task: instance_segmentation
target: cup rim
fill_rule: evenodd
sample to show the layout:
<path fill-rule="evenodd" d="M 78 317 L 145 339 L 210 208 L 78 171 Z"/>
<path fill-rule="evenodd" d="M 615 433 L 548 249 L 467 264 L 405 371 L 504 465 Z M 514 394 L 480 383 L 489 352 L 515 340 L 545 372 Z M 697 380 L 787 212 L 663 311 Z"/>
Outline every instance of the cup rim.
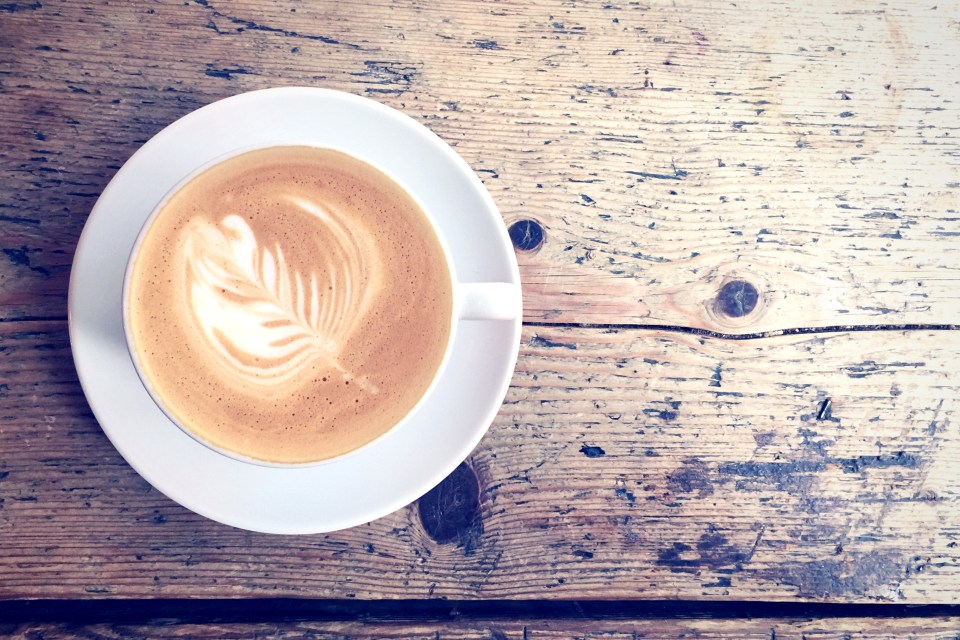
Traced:
<path fill-rule="evenodd" d="M 379 442 L 403 427 L 430 398 L 450 360 L 459 323 L 459 312 L 462 300 L 461 284 L 458 279 L 451 250 L 434 217 L 419 196 L 394 174 L 378 163 L 340 146 L 309 141 L 277 139 L 278 140 L 239 147 L 219 155 L 194 168 L 169 189 L 153 207 L 141 226 L 127 258 L 124 270 L 121 294 L 122 325 L 126 350 L 139 380 L 158 409 L 180 430 L 195 441 L 213 451 L 239 462 L 275 469 L 302 469 L 334 463 L 355 455 Z M 452 292 L 450 321 L 443 356 L 426 389 L 414 405 L 397 421 L 386 430 L 357 447 L 327 458 L 301 462 L 279 462 L 255 458 L 214 444 L 181 423 L 160 398 L 143 371 L 135 349 L 129 322 L 128 300 L 133 269 L 141 246 L 153 223 L 172 198 L 195 179 L 217 166 L 247 153 L 279 147 L 306 147 L 343 153 L 372 167 L 384 175 L 414 201 L 427 220 L 441 248 Z"/>

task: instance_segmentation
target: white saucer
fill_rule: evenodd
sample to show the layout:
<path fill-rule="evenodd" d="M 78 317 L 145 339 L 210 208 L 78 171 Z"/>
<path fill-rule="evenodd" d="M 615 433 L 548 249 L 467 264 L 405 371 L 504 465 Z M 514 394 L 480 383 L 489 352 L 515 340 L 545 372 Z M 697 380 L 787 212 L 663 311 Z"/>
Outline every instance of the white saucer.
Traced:
<path fill-rule="evenodd" d="M 408 186 L 432 212 L 451 249 L 461 282 L 495 281 L 521 283 L 513 249 L 496 206 L 478 178 L 449 146 L 416 121 L 372 100 L 329 90 L 309 88 L 278 88 L 238 95 L 197 110 L 162 130 L 131 157 L 107 186 L 89 217 L 77 247 L 69 288 L 69 331 L 76 368 L 87 399 L 103 430 L 130 465 L 158 490 L 196 513 L 229 525 L 254 531 L 289 534 L 322 533 L 358 525 L 391 513 L 423 495 L 450 473 L 480 441 L 503 401 L 518 355 L 521 321 L 461 321 L 450 360 L 435 389 L 408 424 L 353 455 L 316 466 L 292 469 L 261 466 L 233 460 L 198 443 L 169 421 L 142 386 L 127 351 L 121 322 L 121 291 L 125 265 L 138 232 L 157 201 L 195 167 L 235 149 L 281 141 L 297 141 L 352 150 L 382 166 Z"/>

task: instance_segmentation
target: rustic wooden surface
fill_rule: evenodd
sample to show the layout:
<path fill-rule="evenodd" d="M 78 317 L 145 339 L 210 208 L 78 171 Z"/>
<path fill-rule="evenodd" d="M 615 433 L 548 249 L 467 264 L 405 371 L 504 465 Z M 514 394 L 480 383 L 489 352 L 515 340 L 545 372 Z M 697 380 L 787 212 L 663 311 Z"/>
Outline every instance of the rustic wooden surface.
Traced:
<path fill-rule="evenodd" d="M 12 640 L 59 640 L 69 638 L 104 640 L 133 640 L 143 638 L 214 638 L 222 640 L 272 638 L 324 640 L 450 640 L 681 640 L 956 640 L 960 619 L 953 617 L 934 618 L 880 619 L 845 618 L 818 620 L 801 619 L 795 620 L 766 619 L 748 620 L 534 620 L 523 622 L 492 620 L 443 623 L 375 622 L 298 622 L 274 624 L 185 624 L 169 621 L 148 625 L 94 624 L 90 625 L 46 624 L 0 625 L 0 632 Z"/>
<path fill-rule="evenodd" d="M 960 347 L 957 281 L 960 276 L 960 147 L 957 114 L 960 79 L 951 60 L 960 36 L 958 4 L 941 2 L 615 2 L 271 2 L 200 0 L 160 3 L 17 0 L 0 4 L 0 505 L 0 598 L 206 597 L 283 595 L 337 598 L 703 599 L 955 602 L 960 592 L 957 400 Z M 64 312 L 70 261 L 86 216 L 108 179 L 140 144 L 177 117 L 228 94 L 277 85 L 325 86 L 371 96 L 417 117 L 457 149 L 487 184 L 508 224 L 531 219 L 543 230 L 543 244 L 520 252 L 527 322 L 514 385 L 488 436 L 453 478 L 425 499 L 369 525 L 330 535 L 280 538 L 234 530 L 200 518 L 152 490 L 113 450 L 87 408 L 71 364 Z M 784 637 L 807 632 L 787 626 Z"/>

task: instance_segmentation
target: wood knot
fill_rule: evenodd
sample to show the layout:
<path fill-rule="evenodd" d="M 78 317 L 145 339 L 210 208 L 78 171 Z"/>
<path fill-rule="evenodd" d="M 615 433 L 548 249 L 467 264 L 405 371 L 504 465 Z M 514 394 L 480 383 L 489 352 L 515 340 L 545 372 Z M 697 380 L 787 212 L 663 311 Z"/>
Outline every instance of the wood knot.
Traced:
<path fill-rule="evenodd" d="M 756 307 L 759 297 L 757 289 L 747 281 L 741 280 L 733 280 L 723 285 L 715 300 L 715 308 L 722 315 L 734 318 L 739 318 L 750 314 Z"/>
<path fill-rule="evenodd" d="M 464 546 L 469 554 L 478 541 L 482 530 L 479 505 L 479 483 L 473 470 L 465 463 L 461 463 L 450 475 L 418 501 L 418 508 L 420 520 L 427 535 L 439 544 L 455 542 Z"/>
<path fill-rule="evenodd" d="M 542 227 L 538 222 L 528 219 L 523 219 L 512 224 L 509 228 L 509 236 L 516 249 L 522 251 L 535 251 L 541 246 L 544 240 L 544 231 Z"/>

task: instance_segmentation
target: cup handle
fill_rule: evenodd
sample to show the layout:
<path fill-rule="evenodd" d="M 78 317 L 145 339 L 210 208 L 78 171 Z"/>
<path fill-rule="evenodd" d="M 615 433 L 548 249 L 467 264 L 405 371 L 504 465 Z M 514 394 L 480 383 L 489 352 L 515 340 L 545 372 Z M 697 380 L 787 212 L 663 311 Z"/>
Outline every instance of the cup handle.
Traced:
<path fill-rule="evenodd" d="M 460 283 L 458 288 L 460 301 L 459 306 L 459 319 L 466 320 L 513 320 L 519 318 L 522 313 L 522 302 L 521 287 L 512 283 L 496 282 L 486 282 L 482 283 Z"/>

